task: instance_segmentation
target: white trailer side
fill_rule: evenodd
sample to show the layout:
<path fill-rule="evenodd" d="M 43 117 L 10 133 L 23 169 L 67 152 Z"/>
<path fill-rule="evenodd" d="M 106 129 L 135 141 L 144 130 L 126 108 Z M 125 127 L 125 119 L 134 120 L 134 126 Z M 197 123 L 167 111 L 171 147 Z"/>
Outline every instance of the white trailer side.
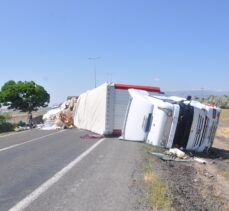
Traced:
<path fill-rule="evenodd" d="M 131 85 L 121 84 L 116 84 L 106 83 L 94 89 L 88 91 L 80 95 L 78 99 L 75 111 L 74 118 L 74 125 L 78 128 L 88 130 L 98 134 L 105 135 L 121 135 L 124 121 L 127 108 L 130 97 L 128 90 L 130 88 L 144 89 L 148 91 L 155 92 L 160 92 L 160 88 L 156 87 L 142 86 Z"/>

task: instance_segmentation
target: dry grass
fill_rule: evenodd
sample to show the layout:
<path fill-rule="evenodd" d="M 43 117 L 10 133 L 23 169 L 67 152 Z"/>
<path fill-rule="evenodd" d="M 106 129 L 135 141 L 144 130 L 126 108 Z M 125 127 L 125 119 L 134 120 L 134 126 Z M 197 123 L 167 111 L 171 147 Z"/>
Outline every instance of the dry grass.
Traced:
<path fill-rule="evenodd" d="M 222 165 L 217 166 L 217 173 L 219 174 L 229 181 L 229 160 L 225 159 L 227 160 L 225 160 L 220 164 Z"/>
<path fill-rule="evenodd" d="M 229 171 L 223 171 L 222 174 L 225 178 L 229 179 Z"/>
<path fill-rule="evenodd" d="M 26 112 L 14 112 L 10 113 L 11 117 L 14 118 L 23 117 L 27 117 L 28 113 Z M 41 115 L 42 115 L 47 112 L 34 112 L 32 113 L 34 117 Z"/>
<path fill-rule="evenodd" d="M 172 210 L 171 207 L 171 202 L 167 194 L 168 188 L 165 182 L 159 178 L 158 177 L 155 172 L 154 167 L 153 159 L 152 159 L 149 158 L 145 160 L 144 167 L 144 178 L 147 195 L 148 200 L 150 208 L 150 210 L 154 211 L 158 210 L 167 211 Z M 150 147 L 146 145 L 145 150 L 148 152 L 150 149 Z"/>
<path fill-rule="evenodd" d="M 229 109 L 222 109 L 221 112 L 220 119 L 220 123 L 221 121 L 222 125 L 218 127 L 217 131 L 217 135 L 219 136 L 223 136 L 227 138 L 229 138 L 229 127 L 227 126 L 229 121 Z"/>
<path fill-rule="evenodd" d="M 227 137 L 225 138 L 229 138 L 229 127 L 219 127 L 217 131 L 217 135 Z"/>
<path fill-rule="evenodd" d="M 229 109 L 223 109 L 221 110 L 220 121 L 226 122 L 224 121 L 229 121 Z"/>
<path fill-rule="evenodd" d="M 171 210 L 170 206 L 170 202 L 167 196 L 167 188 L 164 182 L 161 181 L 157 176 L 152 173 L 154 172 L 152 172 L 145 173 L 144 178 L 144 179 L 147 185 L 147 194 L 149 203 L 152 210 L 162 210 L 166 211 Z"/>

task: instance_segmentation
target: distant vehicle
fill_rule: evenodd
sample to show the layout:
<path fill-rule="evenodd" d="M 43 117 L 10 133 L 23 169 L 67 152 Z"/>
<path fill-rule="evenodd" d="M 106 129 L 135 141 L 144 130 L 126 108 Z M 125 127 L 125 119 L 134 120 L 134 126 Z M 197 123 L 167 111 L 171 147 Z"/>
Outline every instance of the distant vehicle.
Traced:
<path fill-rule="evenodd" d="M 168 148 L 176 147 L 180 148 L 181 147 L 187 150 L 201 152 L 208 149 L 212 146 L 219 120 L 220 110 L 218 107 L 206 105 L 200 103 L 196 101 L 192 101 L 190 97 L 188 99 L 172 96 L 174 97 L 158 96 L 153 96 L 146 92 L 130 89 L 129 91 L 131 98 L 130 98 L 124 122 L 122 138 L 125 139 L 135 141 L 144 141 L 151 144 Z"/>

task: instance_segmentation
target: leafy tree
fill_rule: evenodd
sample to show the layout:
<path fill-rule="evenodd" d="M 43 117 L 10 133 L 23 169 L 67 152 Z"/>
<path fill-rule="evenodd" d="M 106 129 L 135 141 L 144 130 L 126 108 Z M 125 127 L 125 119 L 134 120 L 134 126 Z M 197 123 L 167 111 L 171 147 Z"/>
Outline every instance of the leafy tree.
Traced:
<path fill-rule="evenodd" d="M 0 92 L 0 103 L 1 103 L 6 106 L 9 106 L 9 109 L 19 110 L 23 112 L 30 112 L 38 110 L 39 107 L 47 107 L 50 100 L 50 96 L 44 88 L 33 81 L 27 81 L 21 82 L 23 81 L 16 82 L 12 80 L 10 80 L 3 85 Z"/>

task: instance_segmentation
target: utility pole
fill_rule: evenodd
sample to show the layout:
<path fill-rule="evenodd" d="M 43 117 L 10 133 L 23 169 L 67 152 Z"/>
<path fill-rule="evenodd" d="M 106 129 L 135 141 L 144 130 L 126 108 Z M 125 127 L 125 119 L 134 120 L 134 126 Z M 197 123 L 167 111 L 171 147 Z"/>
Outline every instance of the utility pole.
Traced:
<path fill-rule="evenodd" d="M 94 64 L 94 85 L 96 89 L 97 84 L 97 80 L 96 79 L 97 75 L 96 70 L 97 72 L 96 67 L 96 60 L 100 59 L 100 57 L 98 56 L 96 57 L 90 57 L 87 59 L 91 60 Z"/>

